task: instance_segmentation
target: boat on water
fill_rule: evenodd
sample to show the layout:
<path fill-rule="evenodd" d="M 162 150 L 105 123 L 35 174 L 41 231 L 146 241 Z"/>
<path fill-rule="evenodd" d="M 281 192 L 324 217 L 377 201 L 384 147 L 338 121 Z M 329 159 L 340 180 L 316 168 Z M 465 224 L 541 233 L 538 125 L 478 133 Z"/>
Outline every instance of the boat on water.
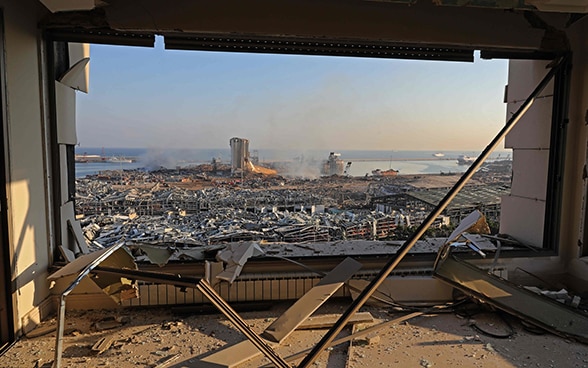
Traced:
<path fill-rule="evenodd" d="M 386 170 L 376 169 L 371 171 L 373 176 L 377 176 L 388 177 L 395 176 L 398 174 L 399 170 L 392 169 Z"/>
<path fill-rule="evenodd" d="M 133 159 L 125 157 L 121 157 L 113 156 L 104 160 L 105 162 L 112 163 L 133 163 L 134 161 Z"/>
<path fill-rule="evenodd" d="M 445 154 L 441 152 L 436 152 L 438 153 L 434 153 L 433 156 L 436 157 L 441 158 L 439 157 L 444 157 L 445 155 Z"/>
<path fill-rule="evenodd" d="M 457 163 L 460 165 L 470 165 L 478 158 L 476 157 L 464 155 L 460 155 L 457 159 Z"/>
<path fill-rule="evenodd" d="M 74 159 L 75 163 L 89 163 L 102 162 L 103 158 L 99 155 L 95 155 L 89 154 L 83 153 L 85 154 L 75 154 Z"/>

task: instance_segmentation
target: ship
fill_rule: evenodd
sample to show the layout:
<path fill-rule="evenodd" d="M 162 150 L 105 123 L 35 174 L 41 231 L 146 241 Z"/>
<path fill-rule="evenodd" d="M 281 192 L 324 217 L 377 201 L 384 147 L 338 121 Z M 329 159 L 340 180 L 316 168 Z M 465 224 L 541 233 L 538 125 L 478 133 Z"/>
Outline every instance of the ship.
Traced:
<path fill-rule="evenodd" d="M 131 158 L 130 158 L 119 156 L 113 156 L 105 159 L 104 162 L 113 163 L 131 163 L 136 162 Z"/>
<path fill-rule="evenodd" d="M 345 162 L 340 159 L 341 154 L 334 152 L 330 152 L 329 157 L 322 162 L 321 169 L 321 175 L 326 176 L 338 175 L 342 175 L 344 171 Z"/>
<path fill-rule="evenodd" d="M 441 152 L 436 152 L 438 153 L 434 153 L 433 156 L 438 158 L 446 156 L 445 155 L 445 154 Z"/>
<path fill-rule="evenodd" d="M 372 175 L 375 176 L 381 176 L 388 177 L 395 176 L 398 174 L 399 170 L 391 169 L 387 170 L 375 169 L 376 170 L 372 170 Z"/>
<path fill-rule="evenodd" d="M 459 155 L 457 159 L 457 163 L 460 165 L 471 165 L 477 158 L 478 157 L 474 157 L 465 155 Z"/>

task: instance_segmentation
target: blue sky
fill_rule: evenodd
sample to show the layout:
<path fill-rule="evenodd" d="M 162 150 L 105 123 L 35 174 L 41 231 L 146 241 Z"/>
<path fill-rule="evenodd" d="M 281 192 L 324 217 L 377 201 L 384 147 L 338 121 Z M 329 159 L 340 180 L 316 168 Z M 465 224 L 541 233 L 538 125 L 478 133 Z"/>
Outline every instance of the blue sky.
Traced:
<path fill-rule="evenodd" d="M 504 87 L 507 81 L 507 62 L 503 60 L 477 60 L 473 63 L 418 61 L 338 57 L 224 53 L 164 50 L 159 38 L 155 48 L 92 45 L 90 56 L 90 94 L 78 93 L 77 110 L 78 141 L 81 147 L 212 148 L 226 148 L 231 137 L 249 138 L 252 148 L 322 149 L 345 150 L 481 150 L 505 123 Z"/>

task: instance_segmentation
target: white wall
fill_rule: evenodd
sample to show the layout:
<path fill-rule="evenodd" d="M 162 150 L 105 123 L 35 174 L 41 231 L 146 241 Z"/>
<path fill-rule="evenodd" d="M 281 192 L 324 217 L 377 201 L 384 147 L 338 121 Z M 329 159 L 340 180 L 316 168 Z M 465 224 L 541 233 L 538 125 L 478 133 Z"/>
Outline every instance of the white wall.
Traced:
<path fill-rule="evenodd" d="M 562 200 L 562 207 L 558 256 L 543 258 L 528 258 L 514 259 L 509 262 L 510 269 L 520 266 L 527 271 L 567 275 L 565 280 L 569 286 L 582 290 L 588 290 L 588 259 L 581 257 L 582 251 L 586 254 L 588 245 L 579 246 L 579 242 L 582 238 L 582 224 L 585 220 L 585 211 L 582 207 L 583 197 L 586 192 L 582 175 L 588 148 L 586 121 L 588 102 L 588 25 L 588 19 L 582 19 L 566 30 L 569 38 L 573 53 L 569 108 L 569 119 L 566 142 Z M 549 145 L 549 123 L 552 111 L 543 105 L 552 101 L 547 98 L 538 102 L 507 138 L 506 146 L 514 149 L 512 196 L 503 198 L 501 225 L 501 231 L 538 245 L 543 232 L 542 221 L 545 197 L 540 195 L 546 191 L 546 174 L 545 167 Z M 543 63 L 527 61 L 511 61 L 509 71 L 509 111 L 516 107 L 514 100 L 521 98 L 522 87 L 532 89 L 544 73 Z"/>
<path fill-rule="evenodd" d="M 15 324 L 17 328 L 35 323 L 38 318 L 37 308 L 44 302 L 49 294 L 48 284 L 46 280 L 49 258 L 47 215 L 46 171 L 44 165 L 44 121 L 42 85 L 39 52 L 39 32 L 37 26 L 39 20 L 46 10 L 38 1 L 28 0 L 11 1 L 7 0 L 0 0 L 0 5 L 4 9 L 5 31 L 5 73 L 2 77 L 6 87 L 6 102 L 5 141 L 7 156 L 8 233 L 12 256 L 11 263 L 13 283 L 17 289 L 13 296 L 15 307 Z"/>
<path fill-rule="evenodd" d="M 526 113 L 505 139 L 505 148 L 513 148 L 513 173 L 511 194 L 502 198 L 501 211 L 500 232 L 508 234 L 522 241 L 539 247 L 543 246 L 543 236 L 547 187 L 547 178 L 550 138 L 553 83 L 552 81 L 540 95 L 533 105 Z M 548 62 L 528 60 L 511 60 L 509 64 L 509 73 L 507 95 L 507 119 L 515 113 L 548 72 L 547 66 Z"/>

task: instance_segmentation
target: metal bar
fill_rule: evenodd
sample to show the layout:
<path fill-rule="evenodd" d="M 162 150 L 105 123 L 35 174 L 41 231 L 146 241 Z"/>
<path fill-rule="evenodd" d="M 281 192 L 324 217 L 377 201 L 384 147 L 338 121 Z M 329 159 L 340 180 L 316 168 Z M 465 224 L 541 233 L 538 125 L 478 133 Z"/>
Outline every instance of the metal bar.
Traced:
<path fill-rule="evenodd" d="M 285 361 L 260 337 L 253 331 L 249 327 L 245 321 L 241 319 L 239 315 L 227 304 L 205 280 L 201 280 L 197 285 L 197 289 L 205 295 L 241 332 L 245 334 L 250 341 L 273 363 L 278 367 L 286 368 L 290 368 L 290 365 Z"/>
<path fill-rule="evenodd" d="M 333 341 L 329 345 L 329 347 L 333 347 L 338 345 L 369 334 L 377 331 L 383 328 L 398 324 L 402 322 L 425 314 L 424 312 L 415 312 L 372 326 Z M 307 349 L 284 358 L 288 361 L 294 361 L 300 358 L 304 357 L 305 354 L 311 350 Z M 262 366 L 265 367 L 273 367 L 269 364 Z"/>
<path fill-rule="evenodd" d="M 323 337 L 306 357 L 302 361 L 298 367 L 305 368 L 309 367 L 336 336 L 344 327 L 356 311 L 360 309 L 370 297 L 400 262 L 404 257 L 451 201 L 470 179 L 496 147 L 512 129 L 520 119 L 532 105 L 535 99 L 543 90 L 559 70 L 562 65 L 562 61 L 560 60 L 552 68 L 502 129 L 494 138 L 475 161 L 461 177 L 436 207 L 428 216 L 414 233 L 406 241 L 391 258 L 380 272 L 350 305 L 333 326 Z"/>
<path fill-rule="evenodd" d="M 112 267 L 97 266 L 92 272 L 96 274 L 108 274 L 123 277 L 134 280 L 139 279 L 143 281 L 172 285 L 180 287 L 185 287 L 196 288 L 196 284 L 200 282 L 201 278 L 189 276 L 185 276 L 174 274 L 140 270 L 128 269 L 123 269 Z"/>
<path fill-rule="evenodd" d="M 158 283 L 184 287 L 196 288 L 232 322 L 238 330 L 244 334 L 251 342 L 258 349 L 273 363 L 278 367 L 286 368 L 290 367 L 263 339 L 252 330 L 249 326 L 211 286 L 204 279 L 164 273 L 146 271 L 125 269 L 120 269 L 109 267 L 96 267 L 94 273 L 112 274 L 133 279 L 139 279 Z"/>
<path fill-rule="evenodd" d="M 63 348 L 63 338 L 65 322 L 66 298 L 80 282 L 82 278 L 86 276 L 103 261 L 124 245 L 124 242 L 120 242 L 107 249 L 106 251 L 85 267 L 78 275 L 74 281 L 61 293 L 60 298 L 58 314 L 55 353 L 53 366 L 56 368 L 61 368 L 61 363 Z"/>
<path fill-rule="evenodd" d="M 565 140 L 566 140 L 568 121 L 568 106 L 571 72 L 571 64 L 569 57 L 565 57 L 561 70 L 555 75 L 554 84 L 552 114 L 552 125 L 549 150 L 549 174 L 547 179 L 546 208 L 545 212 L 544 227 L 543 247 L 557 251 L 557 244 L 560 234 L 561 210 L 563 195 L 563 189 L 562 185 L 564 172 L 566 147 Z"/>

